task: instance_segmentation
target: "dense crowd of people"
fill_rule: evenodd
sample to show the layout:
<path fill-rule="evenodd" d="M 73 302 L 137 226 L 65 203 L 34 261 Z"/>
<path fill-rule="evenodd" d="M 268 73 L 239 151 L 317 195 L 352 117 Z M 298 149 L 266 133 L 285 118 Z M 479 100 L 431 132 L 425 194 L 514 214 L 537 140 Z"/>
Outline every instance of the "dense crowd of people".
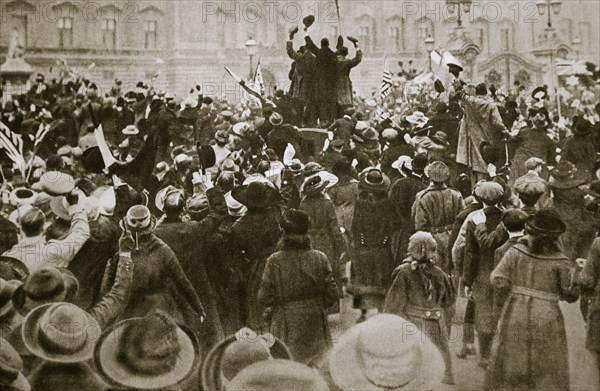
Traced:
<path fill-rule="evenodd" d="M 28 93 L 4 101 L 0 117 L 8 132 L 22 136 L 24 164 L 17 165 L 2 150 L 2 206 L 0 218 L 0 387 L 11 390 L 254 390 L 330 390 L 453 389 L 453 361 L 477 354 L 487 389 L 569 390 L 568 339 L 558 301 L 580 302 L 588 349 L 600 365 L 600 131 L 600 106 L 559 117 L 543 86 L 528 94 L 502 96 L 486 85 L 468 86 L 458 78 L 444 90 L 386 103 L 383 117 L 375 102 L 354 95 L 349 73 L 363 58 L 356 39 L 348 37 L 357 50 L 352 60 L 341 36 L 335 52 L 324 39 L 318 48 L 309 37 L 297 52 L 292 45 L 297 29 L 290 31 L 287 53 L 294 61 L 291 91 L 278 90 L 269 99 L 234 103 L 202 95 L 195 89 L 183 100 L 140 82 L 134 91 L 123 91 L 118 80 L 108 94 L 99 93 L 98 85 L 79 76 L 46 83 L 42 74 Z M 333 345 L 328 316 L 341 312 L 340 300 L 350 294 L 361 316 Z M 462 348 L 457 358 L 450 353 L 449 336 L 452 320 L 462 324 Z M 468 302 L 464 316 L 457 311 L 458 297 Z M 39 128 L 50 130 L 39 140 Z"/>

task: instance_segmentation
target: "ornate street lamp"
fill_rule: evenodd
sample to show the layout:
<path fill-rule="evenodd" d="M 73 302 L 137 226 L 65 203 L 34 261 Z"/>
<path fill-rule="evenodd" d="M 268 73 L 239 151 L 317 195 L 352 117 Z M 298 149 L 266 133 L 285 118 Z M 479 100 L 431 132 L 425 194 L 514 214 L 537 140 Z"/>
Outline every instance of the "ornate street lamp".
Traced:
<path fill-rule="evenodd" d="M 257 54 L 258 46 L 257 42 L 251 37 L 245 42 L 245 44 L 246 50 L 249 57 L 250 63 L 250 67 L 249 78 L 252 79 L 253 77 L 253 57 Z"/>

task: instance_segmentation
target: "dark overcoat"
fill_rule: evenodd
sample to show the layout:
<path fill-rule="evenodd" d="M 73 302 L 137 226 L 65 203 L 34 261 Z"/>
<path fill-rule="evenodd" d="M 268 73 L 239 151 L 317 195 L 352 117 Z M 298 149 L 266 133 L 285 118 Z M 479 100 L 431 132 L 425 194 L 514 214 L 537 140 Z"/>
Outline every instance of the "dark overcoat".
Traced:
<path fill-rule="evenodd" d="M 586 265 L 580 273 L 576 282 L 582 288 L 583 292 L 591 297 L 591 301 L 588 308 L 587 321 L 587 331 L 586 346 L 589 350 L 600 353 L 600 238 L 596 238 L 592 245 L 587 261 Z"/>
<path fill-rule="evenodd" d="M 352 82 L 350 78 L 350 71 L 361 63 L 363 54 L 361 50 L 357 50 L 354 58 L 350 59 L 338 56 L 338 79 L 337 83 L 338 97 L 338 104 L 341 106 L 349 106 L 353 105 L 353 91 Z"/>

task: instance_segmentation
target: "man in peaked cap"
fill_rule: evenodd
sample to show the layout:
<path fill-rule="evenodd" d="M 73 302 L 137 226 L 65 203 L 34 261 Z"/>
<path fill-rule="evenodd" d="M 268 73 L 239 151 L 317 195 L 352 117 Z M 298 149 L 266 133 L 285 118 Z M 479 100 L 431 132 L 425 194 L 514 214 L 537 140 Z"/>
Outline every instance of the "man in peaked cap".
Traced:
<path fill-rule="evenodd" d="M 446 273 L 451 274 L 453 269 L 450 260 L 448 248 L 448 240 L 456 217 L 465 207 L 462 195 L 458 191 L 448 188 L 447 183 L 450 177 L 450 171 L 447 165 L 442 162 L 437 161 L 430 164 L 425 171 L 430 180 L 430 185 L 424 190 L 417 194 L 416 199 L 412 208 L 412 214 L 415 224 L 415 230 L 429 232 L 436 238 L 438 253 L 437 260 L 438 264 Z"/>
<path fill-rule="evenodd" d="M 503 210 L 498 206 L 504 195 L 504 189 L 499 183 L 490 181 L 478 182 L 473 193 L 483 204 L 483 209 L 473 212 L 468 219 L 465 240 L 465 253 L 462 277 L 465 285 L 465 292 L 468 299 L 472 296 L 475 303 L 475 329 L 478 335 L 481 357 L 479 366 L 486 367 L 491 351 L 491 345 L 496 325 L 494 321 L 493 298 L 493 288 L 490 283 L 490 275 L 494 268 L 495 250 L 508 239 L 508 235 L 501 225 Z"/>

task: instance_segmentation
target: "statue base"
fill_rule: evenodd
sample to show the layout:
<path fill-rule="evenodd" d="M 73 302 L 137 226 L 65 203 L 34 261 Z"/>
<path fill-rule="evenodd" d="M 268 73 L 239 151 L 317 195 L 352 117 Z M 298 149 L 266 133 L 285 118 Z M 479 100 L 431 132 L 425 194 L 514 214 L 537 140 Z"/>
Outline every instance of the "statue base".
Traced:
<path fill-rule="evenodd" d="M 6 83 L 4 87 L 5 97 L 7 96 L 18 95 L 27 93 L 29 85 L 28 81 L 33 71 L 32 67 L 21 58 L 8 58 L 4 64 L 0 65 L 0 78 Z"/>

